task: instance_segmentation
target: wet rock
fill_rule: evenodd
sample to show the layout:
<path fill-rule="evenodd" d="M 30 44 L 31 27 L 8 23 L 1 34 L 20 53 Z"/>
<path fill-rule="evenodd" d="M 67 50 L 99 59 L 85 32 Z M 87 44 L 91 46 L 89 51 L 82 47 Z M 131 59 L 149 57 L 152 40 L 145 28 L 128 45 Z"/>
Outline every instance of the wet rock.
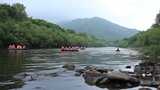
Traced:
<path fill-rule="evenodd" d="M 70 63 L 68 63 L 64 65 L 63 68 L 67 69 L 68 70 L 75 70 L 75 65 Z"/>
<path fill-rule="evenodd" d="M 33 81 L 37 79 L 38 78 L 38 74 L 32 73 L 21 73 L 14 76 L 15 79 L 19 79 L 25 81 Z"/>
<path fill-rule="evenodd" d="M 78 69 L 74 71 L 77 73 L 82 74 L 87 70 L 83 69 Z"/>
<path fill-rule="evenodd" d="M 101 73 L 95 70 L 89 70 L 85 71 L 85 72 L 83 76 L 86 77 L 84 76 L 88 77 L 87 76 L 93 77 L 97 77 L 101 75 Z"/>
<path fill-rule="evenodd" d="M 37 80 L 38 76 L 38 74 L 34 73 L 27 73 L 23 74 L 20 74 L 19 77 L 25 77 L 20 80 L 27 81 L 32 81 Z"/>
<path fill-rule="evenodd" d="M 158 87 L 160 84 L 160 83 L 156 82 L 158 81 L 147 80 L 143 79 L 142 81 L 141 79 L 141 84 L 139 85 L 144 86 L 145 86 Z"/>
<path fill-rule="evenodd" d="M 151 90 L 153 89 L 147 88 L 139 88 L 139 90 Z"/>
<path fill-rule="evenodd" d="M 157 88 L 157 90 L 160 90 L 160 84 Z"/>
<path fill-rule="evenodd" d="M 126 82 L 127 84 L 127 82 L 135 85 L 139 85 L 140 82 L 139 81 L 137 78 L 132 77 L 129 75 L 128 74 L 116 71 L 110 73 L 109 74 L 108 72 L 107 77 L 112 80 L 113 78 L 113 80 L 117 80 L 121 82 L 122 80 L 122 82 Z"/>
<path fill-rule="evenodd" d="M 34 75 L 30 75 L 25 81 L 33 81 L 37 80 L 38 77 Z"/>
<path fill-rule="evenodd" d="M 128 65 L 129 66 L 125 66 L 125 68 L 119 69 L 120 72 L 125 73 L 130 75 L 134 75 L 135 76 L 134 68 L 132 66 Z"/>
<path fill-rule="evenodd" d="M 97 67 L 90 65 L 91 66 L 87 66 L 83 69 L 88 70 L 95 70 Z"/>
<path fill-rule="evenodd" d="M 85 72 L 88 71 L 96 71 L 100 73 L 108 73 L 108 72 L 113 70 L 111 69 L 100 68 L 92 66 L 91 66 L 87 66 L 83 69 L 78 69 L 74 71 L 76 71 L 75 75 L 78 76 L 79 76 Z"/>
<path fill-rule="evenodd" d="M 146 86 L 157 87 L 160 85 L 160 64 L 159 63 L 151 62 L 143 62 L 138 65 L 136 65 L 134 70 L 136 74 L 136 78 L 137 77 L 140 79 L 141 83 L 142 86 Z"/>
<path fill-rule="evenodd" d="M 137 86 L 139 85 L 139 80 L 124 73 L 118 72 L 119 71 L 115 72 L 115 71 L 107 73 L 101 73 L 95 70 L 88 70 L 90 71 L 86 71 L 83 76 L 84 78 L 86 83 L 90 85 L 96 85 L 100 87 L 113 88 L 127 88 Z"/>
<path fill-rule="evenodd" d="M 101 73 L 108 73 L 109 72 L 114 70 L 112 69 L 100 68 L 96 68 L 97 71 Z"/>
<path fill-rule="evenodd" d="M 84 78 L 86 83 L 90 85 L 95 85 L 97 81 L 101 76 L 101 73 L 95 70 L 89 70 L 85 71 L 85 73 L 83 75 Z"/>
<path fill-rule="evenodd" d="M 127 66 L 124 68 L 131 69 L 131 66 Z"/>
<path fill-rule="evenodd" d="M 105 84 L 108 79 L 107 77 L 102 77 L 97 81 L 96 85 L 101 85 Z"/>
<path fill-rule="evenodd" d="M 15 82 L 7 81 L 5 82 L 0 82 L 0 86 L 3 86 L 15 84 Z"/>
<path fill-rule="evenodd" d="M 114 71 L 109 73 L 108 72 L 107 77 L 108 77 L 112 79 L 112 78 L 115 79 L 125 80 L 129 80 L 131 77 L 128 75 L 124 73 L 118 71 Z"/>
<path fill-rule="evenodd" d="M 49 75 L 53 77 L 57 77 L 58 75 L 58 73 L 50 73 Z"/>
<path fill-rule="evenodd" d="M 76 72 L 75 75 L 76 76 L 81 76 L 81 73 Z"/>
<path fill-rule="evenodd" d="M 38 86 L 33 89 L 37 90 L 47 90 L 45 88 Z"/>
<path fill-rule="evenodd" d="M 19 79 L 23 79 L 27 77 L 27 76 L 31 76 L 30 75 L 29 73 L 20 73 L 16 75 L 15 74 L 14 78 Z"/>
<path fill-rule="evenodd" d="M 117 79 L 104 77 L 103 79 L 99 80 L 99 82 L 96 82 L 96 85 L 101 87 L 112 88 L 117 88 L 121 89 L 134 87 L 139 85 L 137 82 L 135 83 L 132 82 L 127 80 Z"/>
<path fill-rule="evenodd" d="M 18 81 L 15 81 L 15 85 L 19 87 L 20 87 L 24 85 L 24 82 L 20 80 L 16 80 Z"/>
<path fill-rule="evenodd" d="M 24 84 L 24 82 L 20 80 L 14 80 L 16 81 L 12 81 L 0 82 L 0 90 L 3 89 L 1 90 L 5 89 L 3 90 L 7 90 L 10 89 L 8 90 L 15 88 L 19 88 L 23 86 Z"/>
<path fill-rule="evenodd" d="M 140 63 L 140 64 L 135 66 L 134 72 L 138 75 L 140 75 L 150 73 L 154 73 L 159 72 L 160 68 L 158 64 L 150 62 L 142 62 L 144 63 Z M 156 69 L 156 67 L 157 67 L 157 68 Z M 158 69 L 158 67 L 159 67 L 159 68 Z"/>

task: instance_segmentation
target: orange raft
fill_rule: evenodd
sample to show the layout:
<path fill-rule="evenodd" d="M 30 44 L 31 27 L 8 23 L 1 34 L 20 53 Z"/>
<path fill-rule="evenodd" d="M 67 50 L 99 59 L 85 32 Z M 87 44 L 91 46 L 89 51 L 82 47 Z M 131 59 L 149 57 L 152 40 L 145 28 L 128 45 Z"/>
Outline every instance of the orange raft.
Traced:
<path fill-rule="evenodd" d="M 15 44 L 11 44 L 8 46 L 8 50 L 25 50 L 26 48 L 26 46 L 25 45 Z"/>
<path fill-rule="evenodd" d="M 74 52 L 78 52 L 79 50 L 79 48 L 61 48 L 60 51 L 65 51 Z"/>

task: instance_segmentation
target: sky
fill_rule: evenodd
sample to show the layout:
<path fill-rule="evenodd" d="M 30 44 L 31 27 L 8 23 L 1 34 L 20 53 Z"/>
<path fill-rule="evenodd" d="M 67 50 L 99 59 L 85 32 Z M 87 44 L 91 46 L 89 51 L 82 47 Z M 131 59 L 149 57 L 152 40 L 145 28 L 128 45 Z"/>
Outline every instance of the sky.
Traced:
<path fill-rule="evenodd" d="M 110 21 L 129 28 L 134 28 L 140 30 L 145 30 L 149 28 L 155 21 L 156 14 L 159 13 L 160 9 L 160 0 L 0 0 L 0 3 L 9 3 L 11 4 L 17 2 L 22 3 L 25 5 L 28 15 L 34 18 L 38 18 L 43 19 L 56 23 L 60 22 L 67 21 L 79 18 L 83 18 L 100 17 Z"/>

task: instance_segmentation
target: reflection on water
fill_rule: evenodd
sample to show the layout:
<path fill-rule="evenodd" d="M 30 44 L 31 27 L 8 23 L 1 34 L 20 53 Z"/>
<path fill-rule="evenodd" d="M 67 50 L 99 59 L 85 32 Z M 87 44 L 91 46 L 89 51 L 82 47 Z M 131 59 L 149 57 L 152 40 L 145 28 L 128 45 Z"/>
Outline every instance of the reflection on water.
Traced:
<path fill-rule="evenodd" d="M 108 48 L 89 48 L 85 50 L 83 50 L 79 52 L 64 52 L 62 53 L 58 51 L 60 50 L 54 49 L 48 49 L 28 50 L 11 50 L 9 51 L 5 50 L 1 50 L 0 53 L 0 90 L 6 90 L 9 88 L 18 88 L 18 90 L 67 90 L 65 89 L 72 90 L 103 90 L 103 89 L 85 84 L 82 78 L 80 77 L 75 77 L 73 72 L 68 71 L 62 72 L 60 67 L 65 63 L 68 62 L 74 63 L 77 65 L 81 66 L 92 65 L 109 68 L 114 69 L 121 69 L 128 65 L 134 66 L 140 62 L 137 57 L 138 53 L 137 51 L 126 49 L 121 49 L 121 52 L 115 52 L 116 48 L 110 47 L 106 47 Z M 23 74 L 21 73 L 37 74 L 34 76 L 39 78 L 37 79 L 33 79 L 35 78 L 30 76 L 31 80 L 19 78 L 15 78 L 16 75 Z M 60 75 L 57 77 L 52 77 L 54 76 L 54 72 L 56 72 L 59 71 Z M 61 86 L 63 83 L 63 87 Z M 13 82 L 15 83 L 10 83 Z"/>
<path fill-rule="evenodd" d="M 12 50 L 14 51 L 10 50 L 12 51 L 1 51 L 0 54 L 0 81 L 1 83 L 0 90 L 4 90 L 2 89 L 7 90 L 9 88 L 14 88 L 21 87 L 22 83 L 23 84 L 21 80 L 14 79 L 13 76 L 17 74 L 18 73 L 22 72 L 24 68 L 24 58 L 23 51 L 20 50 L 16 51 Z"/>

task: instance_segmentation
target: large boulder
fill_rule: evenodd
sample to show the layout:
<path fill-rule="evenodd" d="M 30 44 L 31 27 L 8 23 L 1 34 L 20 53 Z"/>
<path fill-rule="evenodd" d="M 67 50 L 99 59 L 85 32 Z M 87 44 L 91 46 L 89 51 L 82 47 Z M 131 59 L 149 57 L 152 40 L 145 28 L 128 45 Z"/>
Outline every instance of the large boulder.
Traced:
<path fill-rule="evenodd" d="M 106 74 L 108 78 L 112 79 L 125 80 L 130 80 L 131 78 L 128 74 L 117 71 L 114 71 Z"/>
<path fill-rule="evenodd" d="M 136 78 L 129 75 L 128 74 L 117 71 L 112 71 L 114 72 L 107 73 L 107 77 L 110 79 L 114 79 L 128 81 L 134 83 L 136 83 L 140 81 Z"/>
<path fill-rule="evenodd" d="M 83 76 L 84 76 L 85 82 L 90 85 L 94 85 L 105 88 L 105 87 L 108 88 L 128 88 L 132 87 L 140 85 L 139 84 L 139 80 L 135 78 L 128 75 L 128 74 L 116 71 L 114 71 L 106 73 L 101 73 L 95 70 L 88 70 L 90 71 L 86 71 Z"/>
<path fill-rule="evenodd" d="M 74 70 L 75 69 L 75 65 L 71 63 L 67 63 L 65 64 L 64 64 L 62 68 L 64 68 L 68 70 Z"/>
<path fill-rule="evenodd" d="M 107 73 L 111 71 L 113 71 L 113 69 L 99 68 L 100 67 L 91 66 L 87 66 L 82 69 L 76 69 L 75 72 L 76 72 L 75 75 L 78 76 L 79 76 L 87 71 L 87 72 L 90 71 L 95 71 L 102 74 Z"/>
<path fill-rule="evenodd" d="M 84 72 L 83 75 L 84 78 L 86 83 L 90 85 L 95 85 L 98 79 L 99 78 L 103 75 L 99 72 L 95 70 L 88 70 Z"/>
<path fill-rule="evenodd" d="M 105 82 L 104 81 L 105 86 L 106 84 L 108 88 L 129 88 L 137 86 L 140 84 L 139 80 L 133 77 L 132 77 L 129 75 L 128 74 L 117 71 L 115 71 L 105 74 L 106 79 L 107 78 Z"/>

